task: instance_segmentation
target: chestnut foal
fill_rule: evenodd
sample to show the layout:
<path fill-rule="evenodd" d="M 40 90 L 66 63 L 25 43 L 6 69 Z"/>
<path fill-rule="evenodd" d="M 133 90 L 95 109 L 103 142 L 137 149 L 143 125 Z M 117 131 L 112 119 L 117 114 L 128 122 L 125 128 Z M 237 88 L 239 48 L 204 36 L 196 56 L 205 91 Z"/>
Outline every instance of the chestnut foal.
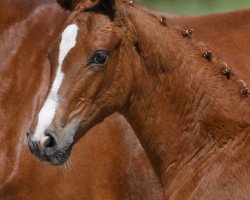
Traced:
<path fill-rule="evenodd" d="M 93 129 L 75 147 L 69 163 L 61 168 L 51 166 L 37 161 L 31 156 L 27 143 L 27 139 L 24 133 L 29 127 L 33 117 L 46 94 L 50 78 L 50 67 L 47 57 L 47 50 L 52 41 L 59 35 L 62 26 L 67 18 L 69 13 L 62 10 L 54 0 L 21 0 L 17 1 L 7 0 L 0 2 L 0 44 L 0 78 L 1 82 L 0 91 L 0 186 L 0 200 L 101 200 L 143 200 L 162 199 L 162 188 L 142 148 L 132 130 L 123 117 L 116 114 L 111 116 Z"/>
<path fill-rule="evenodd" d="M 29 142 L 32 153 L 42 160 L 55 165 L 63 164 L 68 158 L 73 144 L 81 138 L 85 132 L 111 114 L 117 111 L 124 115 L 132 127 L 147 153 L 162 184 L 164 191 L 164 199 L 250 199 L 250 157 L 249 152 L 250 148 L 249 125 L 250 120 L 249 93 L 245 80 L 250 81 L 248 66 L 250 62 L 248 53 L 250 49 L 250 41 L 247 37 L 250 33 L 250 10 L 200 17 L 182 17 L 166 15 L 154 12 L 142 7 L 134 5 L 133 1 L 97 0 L 58 0 L 63 7 L 72 11 L 60 37 L 55 42 L 50 52 L 50 62 L 53 69 L 53 81 L 46 99 L 39 113 L 33 123 L 28 134 Z M 210 24 L 223 33 L 228 33 L 218 38 L 213 38 L 204 26 Z M 205 44 L 196 40 L 202 38 L 208 39 L 212 47 L 218 47 L 218 43 L 223 45 L 212 53 Z M 196 26 L 199 34 L 197 38 L 192 34 L 194 30 L 177 28 L 177 26 L 185 26 L 189 23 Z M 244 73 L 244 80 L 239 76 L 238 72 Z"/>

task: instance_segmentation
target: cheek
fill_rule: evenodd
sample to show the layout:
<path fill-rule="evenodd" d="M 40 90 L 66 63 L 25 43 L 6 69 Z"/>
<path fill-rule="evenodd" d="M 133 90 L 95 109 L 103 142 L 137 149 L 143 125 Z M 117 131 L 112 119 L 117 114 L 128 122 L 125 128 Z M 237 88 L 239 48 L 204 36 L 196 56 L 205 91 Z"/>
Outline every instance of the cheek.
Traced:
<path fill-rule="evenodd" d="M 99 71 L 95 69 L 86 69 L 86 72 L 78 70 L 78 72 L 74 71 L 75 77 L 73 74 L 72 76 L 68 73 L 65 77 L 65 79 L 61 88 L 60 93 L 61 100 L 60 103 L 61 107 L 64 107 L 63 110 L 74 110 L 74 108 L 83 100 L 81 99 L 90 100 L 94 100 L 98 98 L 98 94 L 102 91 L 103 81 L 105 73 L 104 71 Z"/>
<path fill-rule="evenodd" d="M 103 85 L 104 80 L 105 72 L 101 71 L 102 72 L 99 72 L 98 71 L 88 75 L 83 82 L 82 87 L 83 88 L 82 93 L 83 96 L 90 99 L 96 99 L 99 93 L 102 91 L 104 84 Z"/>

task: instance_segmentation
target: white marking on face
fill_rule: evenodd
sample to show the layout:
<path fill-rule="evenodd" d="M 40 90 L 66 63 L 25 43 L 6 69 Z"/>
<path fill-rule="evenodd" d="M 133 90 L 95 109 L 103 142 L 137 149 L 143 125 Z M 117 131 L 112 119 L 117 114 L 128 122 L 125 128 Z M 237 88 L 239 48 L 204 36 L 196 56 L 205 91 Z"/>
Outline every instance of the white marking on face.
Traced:
<path fill-rule="evenodd" d="M 59 90 L 64 77 L 64 74 L 62 70 L 62 66 L 63 62 L 67 55 L 70 51 L 75 45 L 78 31 L 78 27 L 75 23 L 71 25 L 67 26 L 62 35 L 61 43 L 60 44 L 59 49 L 58 66 L 54 82 L 53 81 L 52 87 L 48 96 L 45 103 L 44 104 L 38 115 L 38 119 L 37 126 L 35 132 L 33 136 L 33 140 L 40 141 L 45 137 L 44 133 L 49 126 L 50 126 L 56 112 L 58 104 L 58 92 Z"/>

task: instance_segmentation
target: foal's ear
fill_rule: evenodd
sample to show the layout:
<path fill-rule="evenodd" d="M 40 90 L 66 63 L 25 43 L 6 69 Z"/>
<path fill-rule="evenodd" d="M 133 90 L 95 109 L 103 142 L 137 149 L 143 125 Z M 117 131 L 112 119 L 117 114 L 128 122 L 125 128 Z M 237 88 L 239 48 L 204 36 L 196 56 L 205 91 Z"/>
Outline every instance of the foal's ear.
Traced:
<path fill-rule="evenodd" d="M 116 9 L 115 8 L 115 4 L 116 0 L 57 0 L 57 2 L 65 9 L 73 11 L 76 7 L 77 8 L 84 10 L 89 10 L 96 7 L 101 6 L 102 6 L 107 9 L 112 10 Z"/>
<path fill-rule="evenodd" d="M 74 10 L 74 9 L 76 6 L 81 0 L 57 0 L 57 1 L 60 5 L 61 7 L 67 10 L 72 10 L 70 11 Z"/>

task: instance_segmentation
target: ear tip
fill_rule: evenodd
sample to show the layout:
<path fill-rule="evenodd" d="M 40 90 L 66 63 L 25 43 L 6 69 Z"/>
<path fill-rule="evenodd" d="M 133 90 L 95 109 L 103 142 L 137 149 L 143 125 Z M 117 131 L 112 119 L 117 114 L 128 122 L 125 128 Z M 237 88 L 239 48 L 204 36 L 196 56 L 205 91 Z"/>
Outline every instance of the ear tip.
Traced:
<path fill-rule="evenodd" d="M 73 10 L 75 5 L 75 2 L 77 1 L 73 0 L 57 0 L 57 3 L 63 8 L 67 10 Z"/>
<path fill-rule="evenodd" d="M 86 8 L 90 8 L 98 5 L 102 3 L 109 3 L 112 8 L 115 4 L 116 0 L 56 0 L 59 5 L 64 9 L 72 11 L 73 10 L 74 10 L 78 3 L 82 2 L 82 5 Z"/>

